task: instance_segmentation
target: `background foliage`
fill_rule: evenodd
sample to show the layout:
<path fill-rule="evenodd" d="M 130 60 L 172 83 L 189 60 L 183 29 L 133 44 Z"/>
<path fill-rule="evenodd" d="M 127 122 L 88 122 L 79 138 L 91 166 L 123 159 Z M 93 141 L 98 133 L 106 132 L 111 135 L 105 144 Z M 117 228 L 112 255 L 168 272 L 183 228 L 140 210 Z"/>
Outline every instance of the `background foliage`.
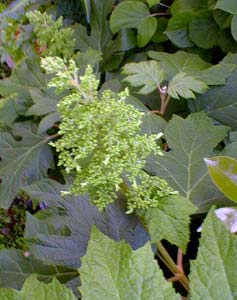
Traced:
<path fill-rule="evenodd" d="M 236 160 L 237 146 L 237 2 L 230 0 L 126 0 L 122 1 L 104 0 L 75 0 L 65 1 L 15 0 L 0 3 L 0 183 L 0 299 L 93 299 L 214 299 L 236 299 L 237 225 L 237 190 L 236 186 L 237 170 Z M 115 169 L 117 177 L 109 176 L 112 185 L 108 189 L 108 169 L 95 165 L 89 154 L 80 164 L 89 166 L 104 189 L 93 191 L 94 185 L 80 190 L 81 194 L 62 194 L 61 191 L 70 191 L 78 177 L 74 167 L 62 163 L 65 154 L 60 152 L 67 141 L 68 158 L 73 149 L 80 149 L 77 160 L 87 145 L 99 137 L 106 141 L 102 153 L 113 157 L 109 170 Z M 93 99 L 92 104 L 84 109 L 79 106 L 70 107 L 86 92 Z M 131 158 L 142 154 L 143 161 L 136 170 L 127 162 Z M 126 114 L 135 120 L 137 137 L 133 135 L 132 123 L 124 119 Z M 122 141 L 117 148 L 126 147 L 126 153 L 114 151 L 114 141 Z M 84 130 L 74 131 L 73 117 L 77 122 Z M 99 193 L 106 201 L 102 203 L 92 198 Z M 162 194 L 164 180 L 169 184 L 169 191 Z M 95 121 L 104 135 L 95 134 Z M 122 93 L 129 86 L 129 97 Z M 133 206 L 126 204 L 131 197 Z M 133 185 L 136 176 L 142 177 Z M 75 143 L 71 146 L 72 138 L 76 138 Z M 144 186 L 143 178 L 149 178 Z M 88 73 L 88 64 L 93 72 Z M 183 262 L 181 253 L 186 254 Z M 155 198 L 155 205 L 149 205 Z"/>

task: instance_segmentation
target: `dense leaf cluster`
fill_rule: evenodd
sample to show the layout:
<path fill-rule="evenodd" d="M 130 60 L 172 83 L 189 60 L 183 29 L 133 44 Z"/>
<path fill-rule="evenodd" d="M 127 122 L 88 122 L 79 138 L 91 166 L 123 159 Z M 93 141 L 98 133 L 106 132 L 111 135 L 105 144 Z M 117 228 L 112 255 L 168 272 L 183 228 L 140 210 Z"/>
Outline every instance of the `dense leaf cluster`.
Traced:
<path fill-rule="evenodd" d="M 236 163 L 237 143 L 237 2 L 232 0 L 125 0 L 121 1 L 101 0 L 17 0 L 3 2 L 0 6 L 0 167 L 0 234 L 7 237 L 0 246 L 0 298 L 4 300 L 22 299 L 88 299 L 177 300 L 181 298 L 196 300 L 236 299 L 236 285 L 237 255 L 236 249 L 237 215 Z M 22 249 L 7 249 L 7 238 L 12 237 L 19 226 L 20 242 L 11 245 Z M 13 206 L 17 198 L 22 204 L 19 215 L 23 217 L 18 225 Z M 177 263 L 168 253 L 177 249 Z M 167 278 L 167 267 L 172 274 L 173 278 Z M 201 234 L 199 247 L 194 246 Z M 178 280 L 182 287 L 173 283 Z M 12 218 L 10 224 L 5 216 Z"/>

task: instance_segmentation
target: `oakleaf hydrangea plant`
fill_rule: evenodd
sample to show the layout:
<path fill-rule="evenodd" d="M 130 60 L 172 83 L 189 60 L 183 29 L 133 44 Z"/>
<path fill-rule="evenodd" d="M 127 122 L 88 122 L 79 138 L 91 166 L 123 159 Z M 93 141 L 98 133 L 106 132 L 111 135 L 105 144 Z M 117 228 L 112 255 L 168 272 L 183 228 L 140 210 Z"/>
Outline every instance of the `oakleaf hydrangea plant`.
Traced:
<path fill-rule="evenodd" d="M 83 194 L 88 193 L 92 202 L 101 210 L 116 199 L 117 192 L 124 191 L 127 197 L 128 212 L 133 212 L 134 209 L 144 209 L 157 206 L 160 198 L 175 193 L 164 180 L 157 177 L 148 175 L 143 169 L 148 155 L 153 154 L 162 154 L 157 143 L 158 135 L 140 135 L 140 125 L 143 114 L 124 101 L 128 95 L 127 89 L 117 95 L 110 90 L 104 90 L 100 96 L 98 90 L 99 81 L 93 73 L 92 67 L 88 66 L 83 76 L 78 76 L 78 69 L 74 61 L 70 59 L 68 66 L 60 57 L 47 57 L 42 60 L 42 67 L 50 74 L 55 73 L 55 77 L 49 82 L 49 87 L 55 87 L 58 92 L 69 90 L 70 94 L 63 98 L 58 104 L 58 110 L 61 116 L 61 121 L 59 132 L 61 138 L 52 143 L 59 155 L 59 165 L 64 166 L 67 173 L 76 172 L 75 180 L 67 194 Z"/>

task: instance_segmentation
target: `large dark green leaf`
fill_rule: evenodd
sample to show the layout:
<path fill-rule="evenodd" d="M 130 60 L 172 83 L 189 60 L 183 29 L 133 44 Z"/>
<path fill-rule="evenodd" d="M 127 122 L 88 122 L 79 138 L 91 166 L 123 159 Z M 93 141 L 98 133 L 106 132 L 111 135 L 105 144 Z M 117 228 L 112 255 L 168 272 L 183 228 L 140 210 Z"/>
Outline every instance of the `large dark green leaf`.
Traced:
<path fill-rule="evenodd" d="M 189 34 L 191 39 L 198 47 L 206 49 L 210 49 L 218 44 L 218 37 L 220 29 L 212 17 L 211 14 L 206 14 L 202 15 L 198 16 L 200 17 L 193 18 L 193 19 L 189 26 Z"/>
<path fill-rule="evenodd" d="M 138 42 L 138 46 L 141 47 L 145 46 L 150 40 L 156 31 L 157 23 L 156 19 L 151 16 L 148 7 L 143 3 L 139 1 L 126 1 L 120 3 L 114 10 L 111 16 L 110 21 L 110 28 L 114 34 L 122 29 L 131 28 L 136 28 L 138 32 L 137 40 Z"/>
<path fill-rule="evenodd" d="M 0 95 L 6 97 L 10 96 L 11 100 L 11 116 L 12 121 L 14 121 L 14 114 L 16 118 L 18 114 L 25 114 L 28 109 L 33 103 L 32 96 L 30 91 L 37 89 L 45 89 L 46 85 L 45 80 L 45 75 L 40 71 L 39 62 L 27 59 L 20 62 L 13 71 L 10 77 L 0 80 Z M 0 110 L 0 115 L 2 123 L 6 116 L 7 111 L 4 106 Z"/>
<path fill-rule="evenodd" d="M 6 132 L 0 132 L 0 155 L 1 159 L 0 164 L 0 176 L 2 180 L 0 186 L 0 206 L 4 208 L 8 208 L 18 192 L 23 186 L 41 178 L 47 176 L 47 171 L 49 167 L 53 167 L 53 159 L 49 145 L 48 147 L 49 136 L 39 135 L 35 132 L 30 123 L 20 123 L 15 125 L 15 132 L 16 136 L 21 137 L 21 140 L 16 140 L 13 136 Z"/>
<path fill-rule="evenodd" d="M 91 32 L 89 36 L 86 27 L 80 24 L 76 24 L 75 29 L 76 44 L 76 48 L 84 52 L 89 48 L 95 49 L 103 53 L 103 51 L 112 37 L 112 34 L 109 28 L 108 24 L 107 15 L 111 12 L 112 8 L 113 0 L 107 0 L 103 1 L 97 0 L 91 0 L 91 22 L 90 20 Z"/>
<path fill-rule="evenodd" d="M 9 288 L 21 289 L 22 286 L 27 277 L 33 274 L 37 274 L 37 278 L 42 281 L 47 282 L 51 281 L 53 277 L 56 277 L 60 282 L 64 283 L 78 276 L 77 270 L 61 266 L 57 266 L 49 265 L 45 264 L 45 262 L 37 260 L 30 255 L 29 257 L 25 257 L 21 251 L 13 249 L 5 249 L 0 251 L 0 287 Z"/>
<path fill-rule="evenodd" d="M 160 116 L 155 114 L 150 110 L 137 98 L 133 96 L 130 96 L 126 98 L 126 103 L 133 105 L 135 108 L 144 113 L 142 117 L 142 122 L 140 126 L 141 130 L 141 134 L 157 134 L 164 131 L 164 129 L 167 124 L 166 120 Z"/>
<path fill-rule="evenodd" d="M 160 3 L 162 1 L 160 0 L 146 0 L 147 4 L 148 2 L 149 7 L 151 7 L 155 5 L 156 4 Z"/>
<path fill-rule="evenodd" d="M 125 202 L 122 199 L 113 204 L 109 205 L 101 214 L 96 207 L 90 204 L 87 197 L 78 197 L 68 196 L 63 199 L 60 191 L 69 189 L 67 185 L 62 185 L 52 180 L 44 179 L 25 188 L 24 191 L 33 199 L 40 201 L 44 201 L 50 208 L 54 210 L 54 219 L 50 222 L 49 218 L 46 222 L 50 227 L 40 229 L 37 235 L 36 230 L 32 231 L 34 221 L 32 216 L 30 222 L 30 227 L 26 223 L 26 234 L 28 238 L 33 238 L 29 243 L 30 251 L 38 258 L 51 263 L 61 264 L 77 268 L 80 264 L 80 257 L 85 254 L 86 249 L 89 238 L 91 227 L 94 224 L 103 232 L 114 240 L 126 239 L 133 248 L 137 248 L 143 245 L 149 239 L 148 235 L 143 227 L 135 216 L 125 214 L 126 210 Z M 62 225 L 67 226 L 71 232 L 71 235 L 56 234 L 58 225 L 59 230 Z M 56 207 L 60 208 L 59 212 L 55 212 Z M 35 229 L 40 224 L 36 221 Z M 56 222 L 56 213 L 59 220 Z M 56 229 L 52 232 L 52 226 Z"/>
<path fill-rule="evenodd" d="M 176 0 L 172 3 L 171 8 L 172 15 L 175 15 L 182 12 L 189 11 L 194 12 L 200 10 L 203 6 L 203 1 L 201 0 Z"/>
<path fill-rule="evenodd" d="M 232 300 L 236 299 L 236 289 L 237 267 L 237 238 L 234 234 L 230 232 L 228 228 L 215 216 L 214 209 L 212 209 L 206 219 L 202 229 L 202 235 L 200 241 L 200 246 L 198 252 L 197 259 L 191 263 L 191 270 L 190 279 L 191 289 L 190 293 L 193 300 L 205 299 L 214 300 L 220 300 L 224 299 L 228 300 Z"/>
<path fill-rule="evenodd" d="M 113 0 L 107 0 L 103 1 L 97 0 L 91 0 L 90 34 L 88 34 L 88 28 L 80 24 L 76 24 L 75 27 L 76 48 L 84 52 L 91 48 L 96 50 L 103 54 L 103 59 L 102 65 L 104 70 L 112 70 L 118 67 L 123 57 L 123 52 L 135 47 L 136 41 L 133 33 L 129 30 L 122 30 L 115 39 L 112 40 L 113 35 L 109 27 L 108 16 L 112 10 Z"/>
<path fill-rule="evenodd" d="M 181 48 L 190 47 L 194 46 L 194 44 L 191 40 L 188 33 L 188 26 L 194 16 L 195 15 L 191 12 L 187 11 L 188 12 L 182 12 L 172 17 L 169 22 L 165 33 L 166 33 L 169 39 L 176 45 Z"/>
<path fill-rule="evenodd" d="M 138 1 L 127 1 L 125 2 L 121 2 L 116 8 L 113 12 L 110 19 L 110 26 L 113 33 L 115 33 L 122 29 L 127 28 L 137 28 L 142 21 L 149 17 L 149 10 L 147 6 L 143 3 Z"/>
<path fill-rule="evenodd" d="M 55 91 L 47 89 L 48 90 L 42 91 L 38 89 L 30 89 L 29 91 L 31 95 L 31 97 L 34 103 L 29 109 L 26 114 L 27 115 L 37 115 L 41 116 L 42 115 L 46 115 L 50 113 L 56 112 L 57 108 L 56 107 L 61 97 L 59 95 L 55 94 Z"/>
<path fill-rule="evenodd" d="M 147 226 L 150 234 L 152 243 L 156 243 L 161 240 L 165 239 L 182 249 L 185 254 L 187 245 L 189 241 L 190 233 L 189 231 L 190 215 L 195 212 L 196 208 L 189 200 L 181 196 L 177 195 L 173 195 L 166 198 L 160 200 L 159 204 L 157 208 L 152 208 L 148 210 L 141 212 L 140 215 Z"/>
<path fill-rule="evenodd" d="M 157 23 L 157 28 L 155 33 L 152 38 L 152 42 L 153 41 L 157 43 L 161 43 L 167 41 L 168 39 L 167 34 L 166 36 L 165 31 L 167 27 L 168 23 L 168 19 L 164 17 L 159 17 L 161 18 L 156 19 Z"/>
<path fill-rule="evenodd" d="M 223 11 L 224 10 L 221 10 L 217 9 L 213 11 L 213 16 L 215 20 L 215 21 L 221 29 L 229 28 L 231 25 L 231 21 L 233 16 L 232 15 L 228 13 Z"/>
<path fill-rule="evenodd" d="M 47 115 L 43 118 L 41 120 L 38 127 L 37 133 L 40 135 L 45 133 L 51 128 L 56 124 L 54 123 L 59 123 L 60 119 L 60 116 L 58 112 L 53 112 Z"/>
<path fill-rule="evenodd" d="M 237 87 L 236 83 L 237 79 L 237 68 L 228 78 L 225 85 L 220 87 L 215 87 L 209 90 L 205 93 L 197 97 L 196 101 L 189 101 L 189 106 L 192 111 L 204 111 L 212 118 L 216 120 L 222 124 L 230 126 L 233 128 L 237 128 Z"/>
<path fill-rule="evenodd" d="M 157 22 L 155 18 L 151 17 L 144 19 L 143 21 L 139 23 L 138 28 L 137 43 L 139 47 L 143 47 L 147 45 L 147 44 L 155 33 L 156 31 L 157 26 Z"/>
<path fill-rule="evenodd" d="M 226 82 L 226 80 L 234 70 L 237 66 L 237 65 L 224 63 L 219 63 L 219 64 L 211 66 L 211 67 L 200 71 L 195 74 L 195 78 L 199 79 L 203 81 L 208 85 L 224 85 Z"/>
<path fill-rule="evenodd" d="M 194 203 L 198 207 L 199 212 L 208 210 L 211 204 L 216 203 L 220 204 L 228 202 L 212 182 L 203 159 L 206 157 L 211 156 L 213 148 L 227 135 L 228 128 L 224 126 L 214 126 L 212 120 L 203 113 L 190 114 L 187 119 L 183 119 L 177 116 L 173 116 L 172 120 L 168 124 L 165 129 L 164 134 L 171 151 L 161 156 L 154 158 L 150 158 L 148 164 L 148 170 L 153 174 L 165 179 L 172 187 Z"/>
<path fill-rule="evenodd" d="M 93 228 L 86 255 L 82 259 L 82 265 L 79 270 L 82 284 L 80 288 L 80 291 L 84 300 L 98 299 L 109 300 L 127 299 L 132 300 L 152 300 L 156 299 L 163 300 L 177 300 L 180 298 L 174 291 L 170 284 L 165 279 L 162 272 L 154 259 L 150 244 L 149 243 L 134 252 L 124 241 L 118 243 L 105 236 L 95 228 Z"/>

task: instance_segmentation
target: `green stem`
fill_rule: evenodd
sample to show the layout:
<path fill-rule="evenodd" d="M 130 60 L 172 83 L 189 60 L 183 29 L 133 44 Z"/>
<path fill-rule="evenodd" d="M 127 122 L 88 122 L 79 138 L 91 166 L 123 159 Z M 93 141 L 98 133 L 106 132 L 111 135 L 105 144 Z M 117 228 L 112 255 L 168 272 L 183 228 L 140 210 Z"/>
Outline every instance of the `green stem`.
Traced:
<path fill-rule="evenodd" d="M 177 266 L 164 247 L 160 241 L 158 242 L 157 243 L 157 248 L 159 252 L 162 256 L 163 258 L 166 262 L 169 267 L 168 268 L 173 272 L 171 273 L 176 274 L 180 273 L 180 271 L 177 267 Z M 186 277 L 184 273 L 182 273 L 180 278 L 179 280 L 180 282 L 184 287 L 188 292 L 189 290 L 189 281 L 187 277 Z"/>

